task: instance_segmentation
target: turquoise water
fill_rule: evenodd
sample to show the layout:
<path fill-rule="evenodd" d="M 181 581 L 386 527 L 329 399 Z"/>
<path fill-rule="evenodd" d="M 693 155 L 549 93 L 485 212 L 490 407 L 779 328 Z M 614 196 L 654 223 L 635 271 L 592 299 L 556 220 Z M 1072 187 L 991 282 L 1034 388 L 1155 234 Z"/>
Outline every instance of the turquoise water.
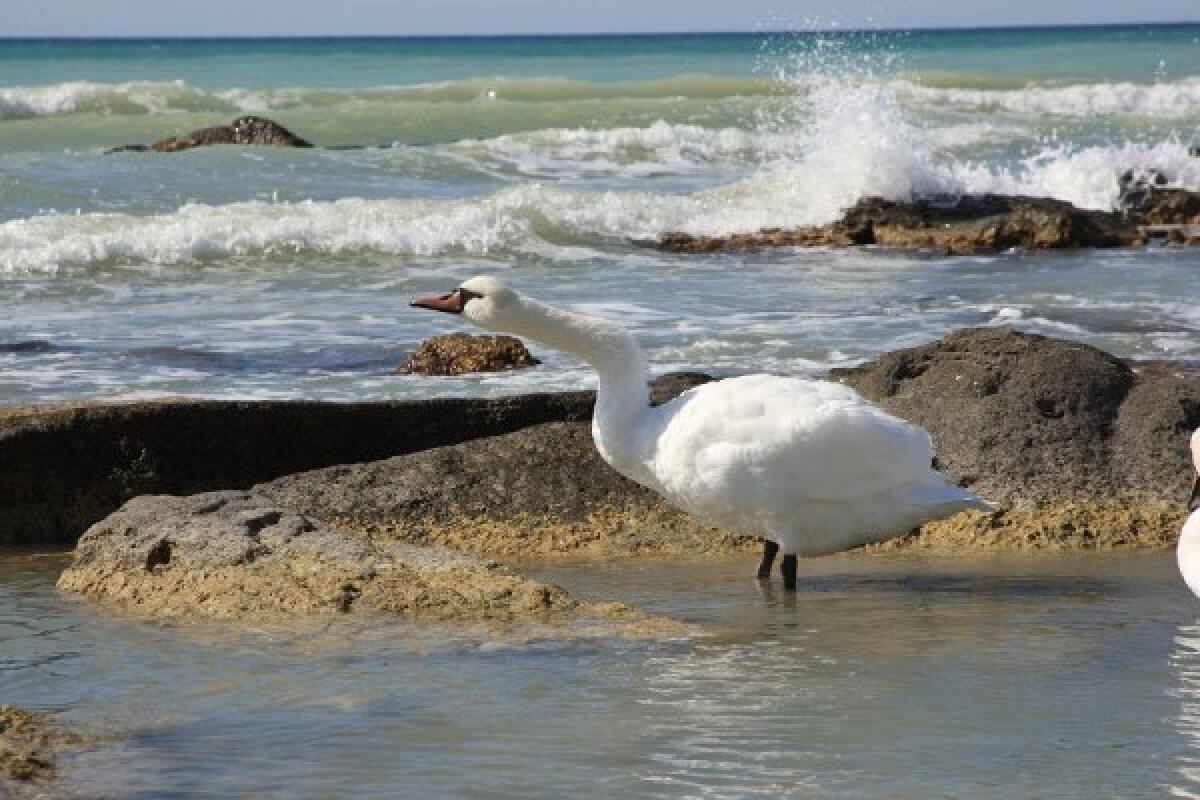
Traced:
<path fill-rule="evenodd" d="M 0 40 L 0 404 L 166 395 L 354 399 L 568 387 L 590 379 L 577 362 L 548 352 L 540 369 L 499 377 L 447 381 L 391 377 L 390 369 L 420 338 L 450 329 L 450 322 L 409 311 L 406 299 L 481 272 L 501 273 L 529 293 L 615 318 L 638 332 L 654 367 L 812 373 L 972 324 L 1004 323 L 1092 342 L 1125 356 L 1200 359 L 1200 312 L 1193 300 L 1198 255 L 1165 251 L 943 259 L 883 251 L 788 251 L 683 258 L 659 253 L 646 245 L 667 230 L 721 233 L 830 221 L 861 197 L 989 191 L 1054 196 L 1091 208 L 1113 208 L 1121 171 L 1163 169 L 1179 185 L 1200 190 L 1200 160 L 1187 155 L 1200 130 L 1200 25 L 790 35 L 778 34 L 400 39 L 105 40 Z M 104 154 L 104 150 L 223 123 L 242 113 L 267 114 L 319 145 L 371 145 L 366 150 L 215 148 L 173 154 Z"/>
<path fill-rule="evenodd" d="M 82 79 L 107 82 L 178 79 L 208 88 L 248 85 L 271 87 L 294 86 L 297 74 L 305 76 L 304 85 L 328 88 L 360 88 L 505 75 L 530 77 L 551 75 L 596 80 L 642 80 L 688 73 L 743 76 L 758 66 L 761 53 L 794 53 L 832 44 L 854 54 L 893 53 L 912 72 L 961 73 L 961 86 L 971 86 L 971 79 L 990 86 L 998 75 L 1012 80 L 1093 82 L 1101 80 L 1151 81 L 1162 73 L 1183 76 L 1200 73 L 1200 25 L 858 32 L 813 34 L 763 33 L 646 35 L 378 38 L 313 38 L 73 40 L 0 40 L 0 85 L 20 86 L 36 73 L 39 83 L 57 83 Z"/>

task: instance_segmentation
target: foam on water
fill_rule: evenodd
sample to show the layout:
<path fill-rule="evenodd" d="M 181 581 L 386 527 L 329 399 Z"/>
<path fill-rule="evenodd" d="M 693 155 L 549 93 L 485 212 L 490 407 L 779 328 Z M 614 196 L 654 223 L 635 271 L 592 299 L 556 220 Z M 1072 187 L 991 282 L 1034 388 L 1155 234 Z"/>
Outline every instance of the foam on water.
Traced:
<path fill-rule="evenodd" d="M 483 196 L 449 200 L 348 198 L 329 202 L 188 204 L 173 212 L 145 216 L 105 213 L 47 214 L 0 223 L 0 269 L 10 273 L 55 271 L 58 267 L 103 264 L 174 264 L 251 256 L 281 257 L 297 253 L 342 254 L 366 251 L 395 255 L 484 254 L 575 244 L 578 239 L 652 240 L 670 229 L 711 234 L 830 222 L 858 199 L 873 195 L 901 201 L 920 193 L 991 192 L 1056 197 L 1086 208 L 1112 209 L 1118 197 L 1117 176 L 1126 169 L 1165 169 L 1179 185 L 1200 190 L 1200 164 L 1180 141 L 1073 149 L 1063 145 L 1048 147 L 1010 167 L 939 156 L 926 131 L 906 120 L 881 88 L 862 88 L 840 98 L 836 110 L 818 115 L 810 131 L 768 144 L 776 152 L 742 180 L 684 195 L 639 191 L 590 191 L 527 181 Z M 692 130 L 663 125 L 646 130 L 538 134 L 543 140 L 558 137 L 553 146 L 535 147 L 527 137 L 507 137 L 463 146 L 463 150 L 482 149 L 488 158 L 511 159 L 525 173 L 622 173 L 698 169 L 708 159 L 749 160 L 764 155 L 746 134 Z"/>
<path fill-rule="evenodd" d="M 1130 82 L 1083 84 L 1064 86 L 1031 86 L 1019 89 L 1001 89 L 935 88 L 906 81 L 895 82 L 894 87 L 900 96 L 925 105 L 994 112 L 998 111 L 1029 115 L 1058 115 L 1080 117 L 1121 114 L 1161 117 L 1186 117 L 1200 114 L 1200 76 L 1193 76 L 1177 81 L 1165 81 L 1149 84 L 1139 84 Z"/>
<path fill-rule="evenodd" d="M 0 119 L 53 116 L 84 112 L 127 114 L 158 114 L 187 111 L 264 112 L 303 107 L 319 108 L 342 104 L 381 103 L 473 103 L 500 100 L 535 102 L 616 98 L 719 98 L 782 92 L 785 88 L 760 79 L 682 74 L 666 78 L 635 81 L 589 81 L 550 77 L 509 78 L 504 76 L 398 86 L 381 86 L 351 89 L 307 87 L 204 89 L 181 80 L 110 83 L 71 81 L 48 85 L 0 87 Z"/>

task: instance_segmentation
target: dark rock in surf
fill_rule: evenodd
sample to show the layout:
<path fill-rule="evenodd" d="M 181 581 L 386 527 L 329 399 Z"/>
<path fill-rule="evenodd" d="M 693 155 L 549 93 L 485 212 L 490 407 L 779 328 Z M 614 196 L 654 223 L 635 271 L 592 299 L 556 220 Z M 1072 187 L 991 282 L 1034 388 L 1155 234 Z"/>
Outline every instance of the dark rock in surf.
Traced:
<path fill-rule="evenodd" d="M 121 152 L 176 152 L 202 146 L 225 144 L 311 148 L 311 143 L 297 136 L 281 125 L 265 117 L 246 115 L 233 120 L 231 124 L 198 129 L 184 136 L 161 139 L 149 145 L 123 145 L 106 150 L 106 154 Z"/>
<path fill-rule="evenodd" d="M 42 340 L 22 340 L 14 342 L 0 343 L 0 354 L 31 355 L 35 355 L 49 353 L 55 351 L 55 346 L 49 342 Z"/>
<path fill-rule="evenodd" d="M 410 354 L 405 363 L 395 370 L 397 374 L 413 374 L 431 376 L 450 376 L 475 373 L 504 371 L 539 365 L 540 361 L 533 356 L 522 342 L 515 337 L 506 335 L 473 335 L 453 333 L 433 337 L 422 342 L 416 351 Z"/>
<path fill-rule="evenodd" d="M 713 252 L 773 246 L 849 246 L 870 245 L 936 251 L 948 254 L 999 252 L 1015 248 L 1034 250 L 1126 246 L 1141 243 L 1142 235 L 1136 222 L 1116 213 L 1083 210 L 1063 201 L 1046 198 L 986 194 L 978 195 L 922 197 L 906 204 L 874 197 L 861 200 L 832 225 L 781 229 L 765 229 L 755 233 L 720 236 L 695 236 L 683 233 L 667 233 L 658 241 L 659 248 L 673 252 Z"/>

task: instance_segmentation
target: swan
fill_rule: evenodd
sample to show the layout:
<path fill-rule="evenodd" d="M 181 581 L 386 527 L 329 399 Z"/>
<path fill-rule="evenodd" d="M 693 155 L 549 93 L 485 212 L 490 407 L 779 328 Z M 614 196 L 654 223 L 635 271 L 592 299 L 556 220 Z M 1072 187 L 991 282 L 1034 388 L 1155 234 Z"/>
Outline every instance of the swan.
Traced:
<path fill-rule="evenodd" d="M 783 552 L 781 569 L 785 590 L 796 589 L 797 557 L 824 555 L 907 533 L 922 523 L 967 509 L 994 510 L 993 506 L 933 469 L 932 441 L 926 430 L 885 413 L 848 387 L 837 383 L 758 374 L 735 377 L 701 385 L 656 408 L 649 405 L 646 363 L 634 336 L 605 320 L 553 308 L 515 292 L 498 278 L 478 275 L 446 294 L 417 297 L 410 302 L 414 307 L 461 315 L 482 328 L 526 337 L 581 358 L 598 372 L 599 383 L 591 433 L 601 457 L 621 474 L 661 495 L 667 502 L 717 527 L 756 531 L 765 541 L 757 577 L 768 580 L 777 553 Z"/>
<path fill-rule="evenodd" d="M 1178 565 L 1183 579 L 1194 594 L 1200 597 L 1200 428 L 1193 433 L 1190 442 L 1190 446 L 1193 463 L 1196 473 L 1192 490 L 1186 509 L 1191 513 L 1182 528 L 1176 551 Z"/>

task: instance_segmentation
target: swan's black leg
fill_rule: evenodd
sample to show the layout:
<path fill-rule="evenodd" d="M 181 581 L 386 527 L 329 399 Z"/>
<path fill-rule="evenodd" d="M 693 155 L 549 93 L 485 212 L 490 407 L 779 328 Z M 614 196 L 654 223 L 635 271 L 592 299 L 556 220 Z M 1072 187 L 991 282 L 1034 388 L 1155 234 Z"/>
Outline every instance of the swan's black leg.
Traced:
<path fill-rule="evenodd" d="M 781 568 L 784 589 L 788 591 L 795 591 L 797 583 L 797 570 L 798 564 L 797 555 L 793 554 L 789 555 L 785 554 L 782 560 Z"/>
<path fill-rule="evenodd" d="M 762 580 L 766 580 L 770 578 L 770 572 L 779 548 L 777 543 L 769 539 L 764 539 L 764 544 L 762 558 L 757 573 L 757 579 Z"/>

